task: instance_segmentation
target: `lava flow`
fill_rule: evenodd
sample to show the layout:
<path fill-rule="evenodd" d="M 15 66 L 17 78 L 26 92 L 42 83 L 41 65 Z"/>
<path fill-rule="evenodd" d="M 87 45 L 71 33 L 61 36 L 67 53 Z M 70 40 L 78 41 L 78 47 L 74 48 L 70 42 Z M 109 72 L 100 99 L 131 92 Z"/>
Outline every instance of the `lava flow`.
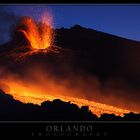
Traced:
<path fill-rule="evenodd" d="M 78 105 L 79 107 L 84 106 L 89 106 L 89 108 L 92 112 L 98 116 L 101 116 L 103 113 L 114 114 L 118 116 L 123 116 L 125 112 L 126 113 L 132 112 L 131 111 L 124 109 L 119 108 L 109 105 L 101 103 L 96 102 L 94 101 L 90 101 L 85 99 L 73 97 L 70 97 L 71 94 L 68 89 L 63 89 L 56 85 L 49 85 L 46 90 L 42 87 L 40 87 L 40 85 L 32 85 L 27 84 L 27 85 L 22 83 L 17 80 L 16 82 L 8 80 L 8 82 L 5 81 L 5 83 L 10 89 L 10 90 L 6 92 L 10 93 L 15 99 L 22 101 L 24 103 L 31 103 L 40 105 L 43 102 L 47 100 L 52 101 L 55 99 L 61 99 L 62 101 L 66 101 L 66 102 L 70 101 L 70 102 Z M 62 91 L 62 93 L 64 92 L 68 93 L 69 96 L 65 96 L 60 94 Z"/>

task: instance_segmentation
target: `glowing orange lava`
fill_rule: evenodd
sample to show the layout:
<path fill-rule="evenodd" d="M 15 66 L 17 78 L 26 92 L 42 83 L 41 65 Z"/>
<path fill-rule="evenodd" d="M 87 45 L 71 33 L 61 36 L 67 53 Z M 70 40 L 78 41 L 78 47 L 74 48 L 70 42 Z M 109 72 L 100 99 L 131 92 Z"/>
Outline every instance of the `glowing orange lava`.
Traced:
<path fill-rule="evenodd" d="M 36 22 L 36 21 L 29 17 L 23 17 L 20 21 L 21 28 L 17 30 L 22 33 L 23 33 L 23 34 L 29 42 L 32 49 L 46 49 L 50 47 L 51 47 L 51 46 L 53 42 L 53 37 L 54 33 L 52 28 L 53 24 L 52 15 L 47 13 L 42 16 L 41 21 L 40 23 Z"/>
<path fill-rule="evenodd" d="M 74 97 L 64 96 L 59 94 L 57 86 L 55 86 L 55 89 L 57 90 L 49 90 L 51 89 L 44 91 L 44 89 L 40 87 L 40 88 L 36 85 L 28 85 L 28 87 L 25 83 L 25 85 L 20 82 L 9 81 L 4 83 L 10 87 L 10 94 L 16 99 L 21 101 L 25 103 L 32 103 L 40 105 L 43 102 L 47 100 L 51 101 L 55 99 L 61 99 L 62 101 L 66 101 L 66 102 L 70 101 L 70 102 L 78 105 L 79 107 L 84 106 L 89 106 L 89 108 L 92 112 L 98 116 L 101 116 L 101 114 L 106 113 L 110 114 L 114 114 L 118 116 L 123 116 L 125 112 L 126 113 L 128 113 L 131 111 L 124 109 L 118 108 L 110 105 L 99 103 L 94 101 L 90 101 L 85 99 L 81 99 Z M 64 91 L 67 92 L 69 91 Z M 56 92 L 55 94 L 53 93 Z M 57 96 L 56 94 L 57 92 Z"/>

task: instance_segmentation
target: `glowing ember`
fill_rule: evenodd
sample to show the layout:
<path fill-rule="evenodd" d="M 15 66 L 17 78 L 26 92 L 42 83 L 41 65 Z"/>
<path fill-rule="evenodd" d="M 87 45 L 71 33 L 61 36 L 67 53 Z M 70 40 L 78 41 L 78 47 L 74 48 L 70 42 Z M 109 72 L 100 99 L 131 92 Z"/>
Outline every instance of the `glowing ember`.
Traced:
<path fill-rule="evenodd" d="M 17 30 L 22 33 L 23 33 L 23 34 L 29 42 L 32 49 L 46 49 L 50 47 L 51 47 L 51 46 L 53 42 L 53 35 L 54 33 L 52 27 L 53 23 L 51 14 L 47 14 L 49 13 L 43 15 L 40 23 L 37 23 L 36 21 L 29 17 L 23 17 L 20 21 L 20 28 Z"/>

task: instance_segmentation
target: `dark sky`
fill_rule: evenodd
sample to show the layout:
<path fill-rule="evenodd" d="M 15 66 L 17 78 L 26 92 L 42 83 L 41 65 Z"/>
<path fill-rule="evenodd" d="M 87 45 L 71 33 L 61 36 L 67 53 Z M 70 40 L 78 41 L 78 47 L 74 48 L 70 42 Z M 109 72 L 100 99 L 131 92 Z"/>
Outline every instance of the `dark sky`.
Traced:
<path fill-rule="evenodd" d="M 70 27 L 74 25 L 74 24 L 78 24 L 85 27 L 90 28 L 97 30 L 124 37 L 126 38 L 140 41 L 140 5 L 46 5 L 35 5 L 31 4 L 33 5 L 0 5 L 0 34 L 1 38 L 0 39 L 0 44 L 7 41 L 8 37 L 9 27 L 16 21 L 16 17 L 19 16 L 24 16 L 26 15 L 31 16 L 37 20 L 43 12 L 47 11 L 47 10 L 51 12 L 53 14 L 54 18 L 54 26 L 57 27 Z"/>

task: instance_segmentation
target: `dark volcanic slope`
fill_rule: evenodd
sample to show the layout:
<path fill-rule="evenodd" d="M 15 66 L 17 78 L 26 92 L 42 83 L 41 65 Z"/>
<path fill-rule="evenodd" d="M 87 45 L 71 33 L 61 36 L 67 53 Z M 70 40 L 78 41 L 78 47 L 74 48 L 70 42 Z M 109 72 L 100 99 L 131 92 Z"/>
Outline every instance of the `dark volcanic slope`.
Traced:
<path fill-rule="evenodd" d="M 102 78 L 105 78 L 112 75 L 115 75 L 123 77 L 132 82 L 133 81 L 135 85 L 138 84 L 139 87 L 140 81 L 140 42 L 130 40 L 122 38 L 108 34 L 101 32 L 96 31 L 91 29 L 87 29 L 77 25 L 69 29 L 64 29 L 64 28 L 57 30 L 56 37 L 56 45 L 57 45 L 63 48 L 67 48 L 77 50 L 79 50 L 79 57 L 78 62 L 76 61 L 77 64 L 81 69 L 88 70 L 88 72 L 95 74 Z"/>

